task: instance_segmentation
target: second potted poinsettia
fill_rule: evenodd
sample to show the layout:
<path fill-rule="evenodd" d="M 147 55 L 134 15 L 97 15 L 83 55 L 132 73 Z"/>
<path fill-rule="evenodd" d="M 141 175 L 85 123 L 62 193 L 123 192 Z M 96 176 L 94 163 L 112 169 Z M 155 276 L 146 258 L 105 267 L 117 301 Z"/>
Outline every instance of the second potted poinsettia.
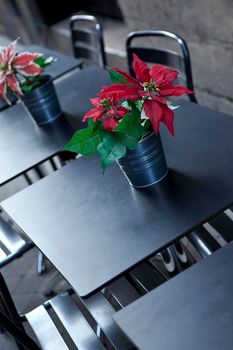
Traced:
<path fill-rule="evenodd" d="M 17 53 L 16 50 L 17 39 L 6 47 L 0 50 L 0 94 L 10 103 L 7 96 L 9 92 L 16 94 L 19 98 L 28 112 L 39 125 L 47 124 L 56 119 L 62 114 L 60 106 L 53 83 L 52 79 L 50 75 L 42 75 L 44 69 L 54 61 L 54 57 L 45 58 L 39 53 L 28 53 L 30 52 Z"/>
<path fill-rule="evenodd" d="M 174 107 L 168 102 L 167 97 L 174 96 L 179 96 L 185 93 L 194 93 L 185 87 L 180 85 L 174 85 L 174 81 L 178 75 L 177 71 L 158 64 L 150 68 L 134 54 L 134 70 L 136 78 L 133 77 L 128 73 L 117 68 L 109 68 L 108 71 L 111 77 L 113 84 L 108 87 L 103 87 L 97 97 L 90 100 L 94 107 L 84 116 L 83 121 L 88 120 L 88 126 L 76 132 L 64 149 L 87 156 L 97 152 L 100 158 L 103 171 L 115 161 L 117 161 L 128 180 L 131 185 L 139 188 L 151 186 L 160 181 L 165 177 L 168 171 L 164 153 L 159 133 L 160 122 L 165 124 L 172 135 L 174 135 Z"/>

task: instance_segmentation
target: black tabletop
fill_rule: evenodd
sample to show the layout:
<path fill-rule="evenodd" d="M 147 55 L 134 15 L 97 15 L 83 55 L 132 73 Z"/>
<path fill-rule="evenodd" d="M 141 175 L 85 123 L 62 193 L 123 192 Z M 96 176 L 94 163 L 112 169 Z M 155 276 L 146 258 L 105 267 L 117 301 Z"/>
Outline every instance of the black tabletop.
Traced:
<path fill-rule="evenodd" d="M 196 349 L 204 350 L 208 349 L 215 350 L 227 350 L 232 349 L 233 339 L 233 326 L 232 322 L 233 308 L 233 303 L 232 299 L 233 291 L 233 243 L 231 243 L 201 262 L 194 265 L 192 267 L 130 305 L 115 315 L 114 319 L 135 345 L 141 350 L 152 350 L 156 349 L 163 350 L 198 350 Z M 142 319 L 142 323 L 137 321 Z"/>
<path fill-rule="evenodd" d="M 40 45 L 27 45 L 29 46 L 24 46 L 23 51 L 35 52 L 42 53 L 47 57 L 52 56 L 58 59 L 46 68 L 45 72 L 52 75 L 53 78 L 56 79 L 73 70 L 80 67 L 82 63 L 81 59 L 76 59 L 72 57 L 53 50 L 39 46 Z M 1 97 L 0 98 L 0 111 L 8 107 L 10 107 L 9 106 L 5 100 Z M 15 103 L 16 99 L 16 98 L 13 94 L 10 99 L 12 103 Z"/>
<path fill-rule="evenodd" d="M 51 66 L 46 67 L 45 72 L 52 75 L 54 79 L 58 78 L 63 75 L 71 71 L 76 68 L 78 68 L 82 65 L 82 61 L 71 56 L 66 55 L 57 51 L 47 48 L 42 47 L 38 45 L 32 44 L 34 45 L 28 45 L 24 47 L 23 51 L 26 50 L 30 52 L 32 52 L 43 53 L 45 57 L 53 56 L 53 57 L 57 59 L 57 60 L 50 65 Z"/>
<path fill-rule="evenodd" d="M 36 125 L 20 103 L 18 103 L 11 107 L 6 109 L 0 113 L 0 176 L 0 185 L 1 185 L 57 153 L 62 146 L 69 140 L 74 130 L 84 126 L 81 120 L 84 114 L 92 107 L 89 98 L 95 95 L 103 85 L 109 83 L 108 73 L 96 66 L 92 66 L 82 70 L 77 70 L 70 76 L 55 83 L 55 85 L 64 115 L 65 116 L 56 122 L 40 127 Z"/>
<path fill-rule="evenodd" d="M 149 189 L 139 190 L 131 188 L 116 164 L 108 169 L 103 176 L 97 157 L 84 157 L 77 160 L 2 203 L 3 208 L 39 248 L 52 262 L 81 296 L 86 297 L 155 252 L 190 231 L 196 226 L 230 205 L 233 201 L 232 177 L 233 173 L 233 119 L 228 116 L 185 101 L 176 112 L 176 120 L 175 125 L 176 135 L 173 140 L 165 129 L 161 130 L 162 137 L 170 171 L 165 181 Z"/>

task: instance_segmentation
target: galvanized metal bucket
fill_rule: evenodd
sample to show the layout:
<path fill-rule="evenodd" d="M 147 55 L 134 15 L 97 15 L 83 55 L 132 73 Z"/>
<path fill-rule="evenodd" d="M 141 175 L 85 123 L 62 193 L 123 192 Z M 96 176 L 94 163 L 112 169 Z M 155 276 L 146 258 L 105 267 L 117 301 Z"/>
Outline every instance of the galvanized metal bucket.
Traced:
<path fill-rule="evenodd" d="M 138 144 L 135 150 L 127 150 L 126 155 L 117 161 L 118 164 L 129 182 L 131 186 L 138 188 L 143 188 L 151 186 L 159 182 L 164 179 L 168 172 L 168 169 L 161 140 L 160 135 L 156 136 L 153 132 L 141 141 Z"/>
<path fill-rule="evenodd" d="M 44 75 L 39 78 L 42 80 L 43 84 L 39 87 L 31 91 L 26 93 L 20 98 L 25 108 L 28 112 L 31 115 L 38 125 L 42 125 L 50 123 L 58 118 L 62 115 L 62 112 L 54 86 L 52 79 L 50 75 Z"/>

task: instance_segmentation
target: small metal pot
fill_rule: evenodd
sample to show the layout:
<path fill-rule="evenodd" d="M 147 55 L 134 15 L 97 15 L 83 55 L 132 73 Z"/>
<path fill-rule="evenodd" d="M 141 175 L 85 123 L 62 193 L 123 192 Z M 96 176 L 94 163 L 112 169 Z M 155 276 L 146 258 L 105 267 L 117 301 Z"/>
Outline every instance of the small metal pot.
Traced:
<path fill-rule="evenodd" d="M 31 91 L 26 93 L 20 98 L 25 108 L 28 112 L 31 115 L 38 125 L 42 125 L 50 123 L 61 116 L 62 112 L 54 86 L 52 79 L 50 75 L 44 75 L 39 78 L 43 84 L 39 87 Z"/>
<path fill-rule="evenodd" d="M 138 144 L 135 150 L 127 150 L 126 155 L 117 161 L 118 164 L 129 182 L 131 186 L 138 188 L 143 188 L 151 186 L 161 181 L 167 175 L 168 171 L 167 165 L 161 141 L 160 135 L 156 136 L 153 132 L 141 141 Z"/>

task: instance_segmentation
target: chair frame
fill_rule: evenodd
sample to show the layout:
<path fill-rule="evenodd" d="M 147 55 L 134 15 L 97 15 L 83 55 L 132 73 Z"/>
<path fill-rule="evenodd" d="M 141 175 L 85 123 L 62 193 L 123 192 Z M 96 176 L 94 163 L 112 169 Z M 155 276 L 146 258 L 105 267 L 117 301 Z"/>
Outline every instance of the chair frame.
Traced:
<path fill-rule="evenodd" d="M 45 347 L 40 344 L 38 345 L 27 333 L 24 328 L 24 322 L 28 322 L 31 327 L 31 323 L 27 316 L 32 312 L 30 312 L 24 315 L 21 315 L 18 313 L 7 286 L 5 280 L 0 272 L 0 306 L 1 304 L 0 313 L 0 329 L 6 332 L 13 337 L 19 350 L 39 350 Z M 52 309 L 53 309 L 53 299 L 46 302 L 39 307 L 43 306 L 46 311 Z M 69 290 L 63 294 L 69 296 L 73 294 L 73 290 Z M 104 348 L 97 336 L 95 337 L 101 345 L 101 347 L 99 346 L 96 348 L 100 349 Z M 31 311 L 33 312 L 37 309 L 37 308 Z M 62 340 L 62 334 L 60 334 L 61 338 Z M 67 345 L 65 342 L 64 344 L 66 347 Z M 92 330 L 92 331 L 94 335 L 94 331 Z"/>
<path fill-rule="evenodd" d="M 84 30 L 81 30 L 75 29 L 75 25 L 77 21 L 86 21 L 94 24 L 96 33 L 99 43 L 99 50 L 100 48 L 99 52 L 97 48 L 96 53 L 96 54 L 98 58 L 98 64 L 103 67 L 107 65 L 106 55 L 105 53 L 104 46 L 103 33 L 103 29 L 101 24 L 95 16 L 89 15 L 73 15 L 70 19 L 70 26 L 72 45 L 75 58 L 76 56 L 77 58 L 75 47 L 77 40 L 75 36 L 75 33 L 81 32 L 85 33 L 85 35 L 90 37 L 94 34 L 88 33 Z"/>
<path fill-rule="evenodd" d="M 121 277 L 114 282 L 107 286 L 100 292 L 87 299 L 83 300 L 71 289 L 66 292 L 69 296 L 73 295 L 77 306 L 84 317 L 96 334 L 100 342 L 109 348 L 129 348 L 129 341 L 113 322 L 112 316 L 116 311 L 121 309 L 140 297 L 142 295 L 166 281 L 166 278 L 161 274 L 157 268 L 149 263 L 145 263 L 140 268 L 135 268 L 125 277 Z M 0 327 L 13 336 L 20 350 L 25 349 L 41 349 L 25 331 L 23 323 L 26 321 L 31 325 L 30 320 L 28 320 L 28 314 L 23 315 L 19 315 L 15 306 L 3 277 L 0 272 L 0 302 L 4 306 L 2 312 L 0 308 Z M 51 308 L 56 312 L 53 299 L 50 299 L 43 305 L 47 311 Z"/>
<path fill-rule="evenodd" d="M 152 30 L 148 31 L 141 31 L 131 32 L 128 36 L 126 42 L 127 61 L 130 73 L 134 76 L 134 72 L 131 63 L 132 63 L 134 50 L 135 50 L 135 53 L 140 52 L 140 50 L 156 51 L 160 51 L 158 49 L 140 48 L 136 46 L 135 47 L 131 45 L 133 40 L 136 38 L 145 37 L 164 37 L 169 38 L 177 42 L 180 46 L 182 53 L 182 57 L 180 54 L 179 57 L 183 60 L 184 66 L 184 72 L 186 76 L 186 82 L 188 89 L 193 91 L 194 89 L 192 74 L 191 63 L 190 55 L 187 43 L 183 38 L 176 34 L 168 31 L 160 30 Z M 191 101 L 197 103 L 197 100 L 194 94 L 187 95 Z M 160 50 L 164 52 L 166 56 L 173 55 L 176 53 L 166 50 Z"/>

